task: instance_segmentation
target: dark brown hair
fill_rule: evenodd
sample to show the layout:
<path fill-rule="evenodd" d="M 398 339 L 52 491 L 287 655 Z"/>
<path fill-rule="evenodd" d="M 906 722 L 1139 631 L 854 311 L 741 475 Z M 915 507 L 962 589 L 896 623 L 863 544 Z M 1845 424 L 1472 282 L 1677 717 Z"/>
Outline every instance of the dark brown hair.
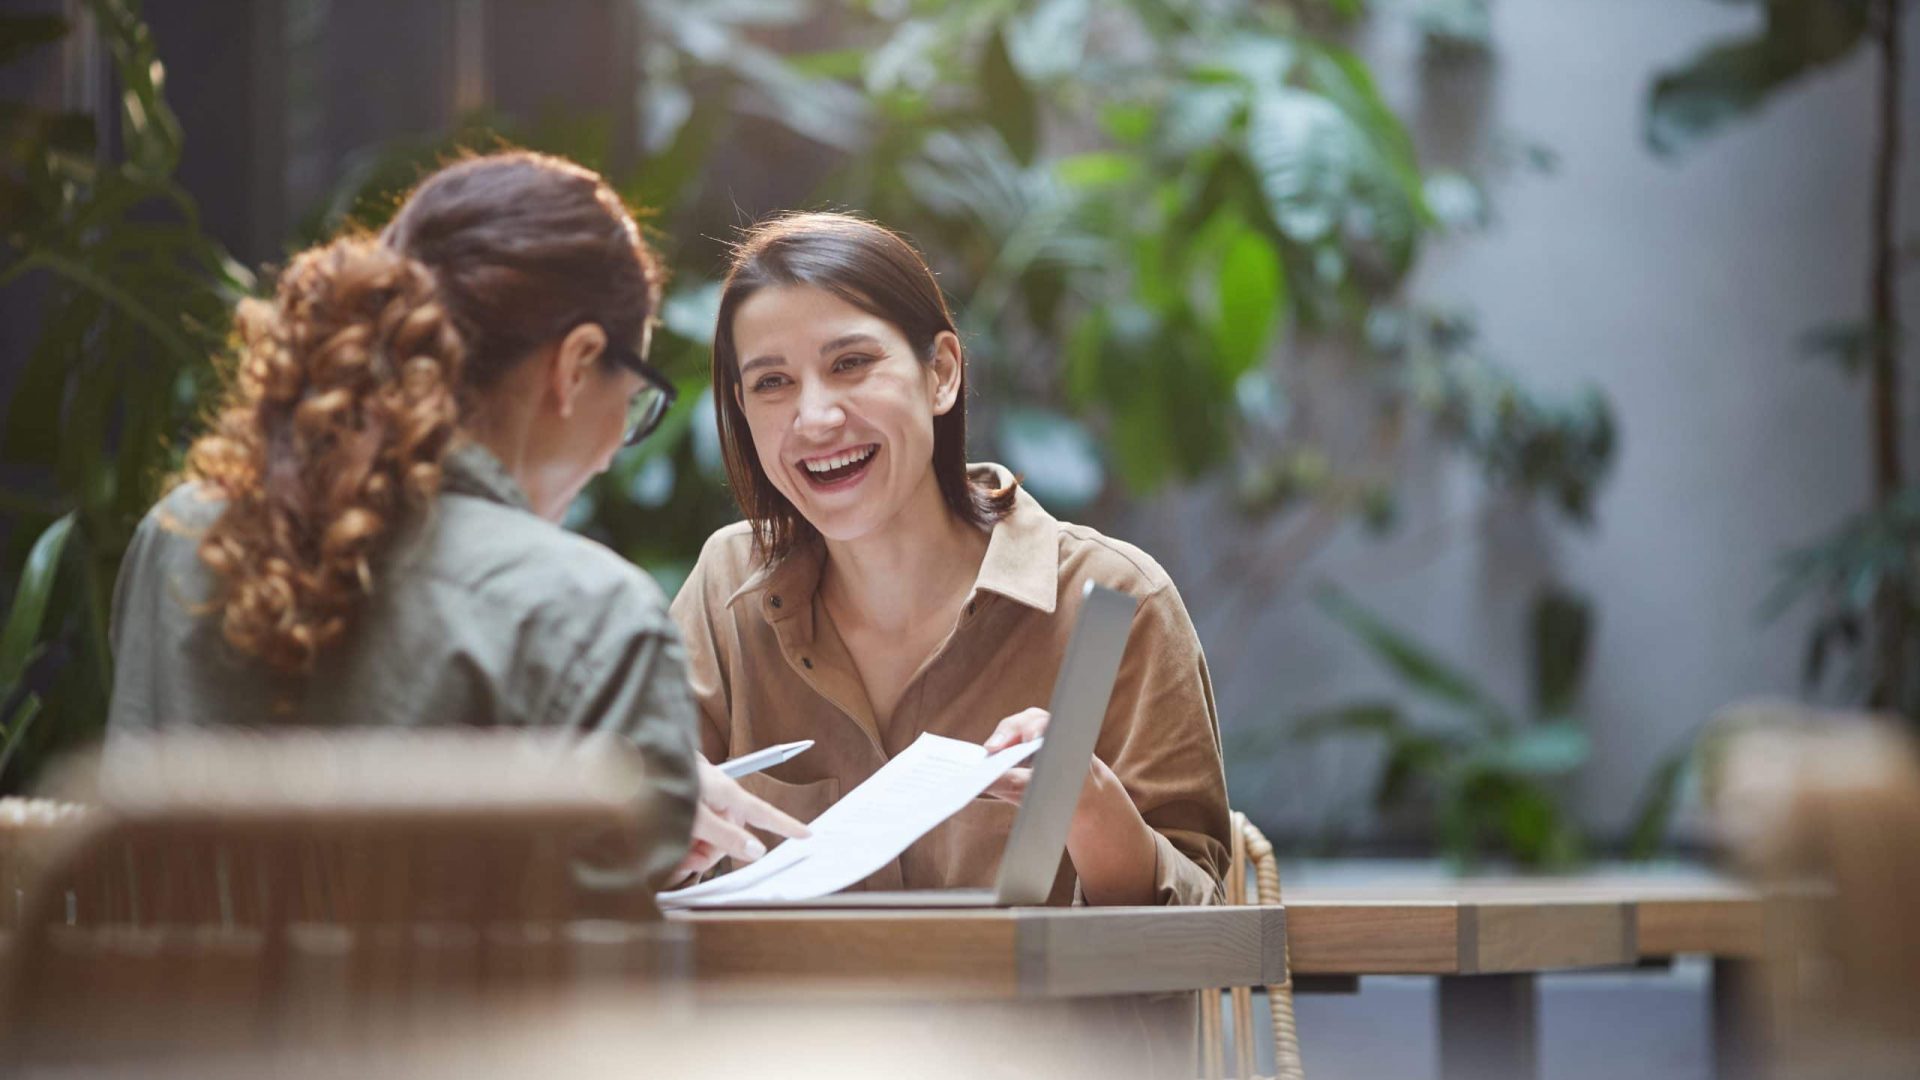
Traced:
<path fill-rule="evenodd" d="M 587 322 L 599 323 L 612 341 L 636 342 L 659 301 L 662 273 L 618 196 L 595 173 L 558 158 L 514 151 L 458 161 L 422 181 L 379 237 L 345 236 L 298 254 L 280 276 L 273 300 L 245 300 L 236 311 L 236 363 L 210 429 L 190 448 L 185 478 L 209 486 L 227 505 L 200 543 L 199 554 L 218 579 L 223 635 L 234 647 L 284 673 L 306 672 L 320 652 L 340 639 L 374 579 L 372 561 L 402 514 L 428 505 L 440 489 L 442 462 L 477 396 L 533 351 Z"/>
<path fill-rule="evenodd" d="M 772 219 L 749 229 L 736 245 L 721 293 L 712 357 L 712 379 L 718 429 L 729 479 L 739 506 L 752 525 L 762 559 L 775 564 L 819 534 L 773 484 L 759 461 L 740 401 L 741 377 L 732 321 L 741 305 L 761 288 L 803 285 L 825 291 L 897 327 L 922 363 L 931 363 L 939 333 L 958 333 L 950 309 L 927 262 L 903 236 L 872 222 L 840 213 L 796 213 Z M 933 472 L 948 508 L 963 521 L 986 528 L 1012 510 L 1016 484 L 996 490 L 974 482 L 966 472 L 966 366 L 963 358 L 958 395 L 951 410 L 934 418 Z"/>

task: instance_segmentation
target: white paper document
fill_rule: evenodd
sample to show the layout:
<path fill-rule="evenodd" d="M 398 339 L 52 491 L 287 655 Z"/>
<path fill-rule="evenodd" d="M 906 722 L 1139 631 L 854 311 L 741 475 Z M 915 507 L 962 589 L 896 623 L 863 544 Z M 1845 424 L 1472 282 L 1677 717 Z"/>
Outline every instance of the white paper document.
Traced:
<path fill-rule="evenodd" d="M 1029 759 L 1042 743 L 1038 739 L 990 754 L 980 745 L 924 733 L 914 743 L 810 823 L 811 837 L 786 841 L 761 860 L 736 871 L 684 889 L 659 894 L 656 899 L 662 908 L 700 907 L 706 904 L 795 901 L 831 894 L 859 882 L 890 862 L 911 844 L 979 796 L 1000 776 Z"/>

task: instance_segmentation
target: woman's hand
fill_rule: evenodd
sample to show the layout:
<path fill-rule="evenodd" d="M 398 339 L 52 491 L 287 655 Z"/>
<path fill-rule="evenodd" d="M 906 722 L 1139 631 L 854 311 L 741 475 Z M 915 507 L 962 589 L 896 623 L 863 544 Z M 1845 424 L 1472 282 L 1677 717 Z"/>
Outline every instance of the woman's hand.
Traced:
<path fill-rule="evenodd" d="M 1151 904 L 1157 872 L 1157 850 L 1152 831 L 1113 770 L 1097 754 L 1092 756 L 1070 829 L 1066 848 L 1090 904 Z M 1043 709 L 1031 708 L 1004 718 L 983 745 L 990 753 L 1043 737 L 1050 715 Z M 1019 805 L 1032 775 L 1029 767 L 1012 768 L 987 789 L 986 794 Z"/>
<path fill-rule="evenodd" d="M 807 826 L 749 792 L 702 756 L 697 759 L 700 782 L 700 798 L 693 827 L 691 848 L 668 876 L 669 883 L 703 873 L 725 856 L 740 862 L 752 862 L 766 854 L 766 846 L 746 829 L 747 825 L 794 839 L 810 835 Z"/>

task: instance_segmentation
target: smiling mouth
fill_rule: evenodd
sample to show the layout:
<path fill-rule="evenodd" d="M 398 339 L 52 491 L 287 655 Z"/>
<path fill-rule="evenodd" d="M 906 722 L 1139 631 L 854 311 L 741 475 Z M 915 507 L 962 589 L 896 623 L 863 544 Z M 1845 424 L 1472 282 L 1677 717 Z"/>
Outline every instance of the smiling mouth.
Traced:
<path fill-rule="evenodd" d="M 800 468 L 811 486 L 817 489 L 831 489 L 849 485 L 867 470 L 876 456 L 879 448 L 877 444 L 869 444 L 835 454 L 801 461 Z"/>

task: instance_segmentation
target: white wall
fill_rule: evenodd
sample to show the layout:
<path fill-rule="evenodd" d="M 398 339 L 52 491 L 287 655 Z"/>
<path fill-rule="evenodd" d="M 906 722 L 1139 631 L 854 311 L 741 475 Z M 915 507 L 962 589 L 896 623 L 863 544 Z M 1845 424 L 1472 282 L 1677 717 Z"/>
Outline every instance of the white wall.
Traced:
<path fill-rule="evenodd" d="M 1782 551 L 1817 535 L 1863 505 L 1867 486 L 1864 389 L 1797 353 L 1795 338 L 1812 323 L 1864 313 L 1873 69 L 1863 54 L 1843 68 L 1818 75 L 1675 164 L 1655 159 L 1640 139 L 1645 97 L 1656 72 L 1753 23 L 1760 7 L 1698 0 L 1494 0 L 1497 46 L 1483 86 L 1459 77 L 1421 77 L 1410 34 L 1388 25 L 1365 48 L 1431 161 L 1461 161 L 1500 131 L 1518 132 L 1554 147 L 1562 163 L 1554 176 L 1515 179 L 1496 190 L 1497 223 L 1488 234 L 1450 241 L 1427 257 L 1413 287 L 1421 297 L 1475 308 L 1487 347 L 1534 388 L 1556 392 L 1597 382 L 1615 406 L 1622 441 L 1591 532 L 1492 504 L 1464 465 L 1410 460 L 1407 511 L 1397 534 L 1381 543 L 1346 532 L 1302 571 L 1242 638 L 1217 617 L 1232 590 L 1201 588 L 1219 520 L 1205 492 L 1174 494 L 1121 527 L 1167 561 L 1201 624 L 1228 729 L 1275 723 L 1306 708 L 1385 690 L 1393 685 L 1306 598 L 1314 580 L 1333 579 L 1517 701 L 1524 687 L 1523 615 L 1534 584 L 1551 574 L 1596 598 L 1600 622 L 1586 705 L 1596 756 L 1578 788 L 1578 807 L 1601 830 L 1619 829 L 1650 765 L 1691 727 L 1728 702 L 1759 694 L 1796 694 L 1805 616 L 1763 624 L 1756 617 Z M 1310 829 L 1365 803 L 1367 755 L 1331 747 L 1229 763 L 1234 801 L 1294 830 Z M 1920 213 L 1920 80 L 1910 70 L 1903 197 L 1911 223 Z M 1905 320 L 1920 327 L 1920 275 L 1903 292 Z M 1485 94 L 1476 123 L 1451 105 Z M 1920 19 L 1910 20 L 1909 56 L 1920 55 Z"/>

